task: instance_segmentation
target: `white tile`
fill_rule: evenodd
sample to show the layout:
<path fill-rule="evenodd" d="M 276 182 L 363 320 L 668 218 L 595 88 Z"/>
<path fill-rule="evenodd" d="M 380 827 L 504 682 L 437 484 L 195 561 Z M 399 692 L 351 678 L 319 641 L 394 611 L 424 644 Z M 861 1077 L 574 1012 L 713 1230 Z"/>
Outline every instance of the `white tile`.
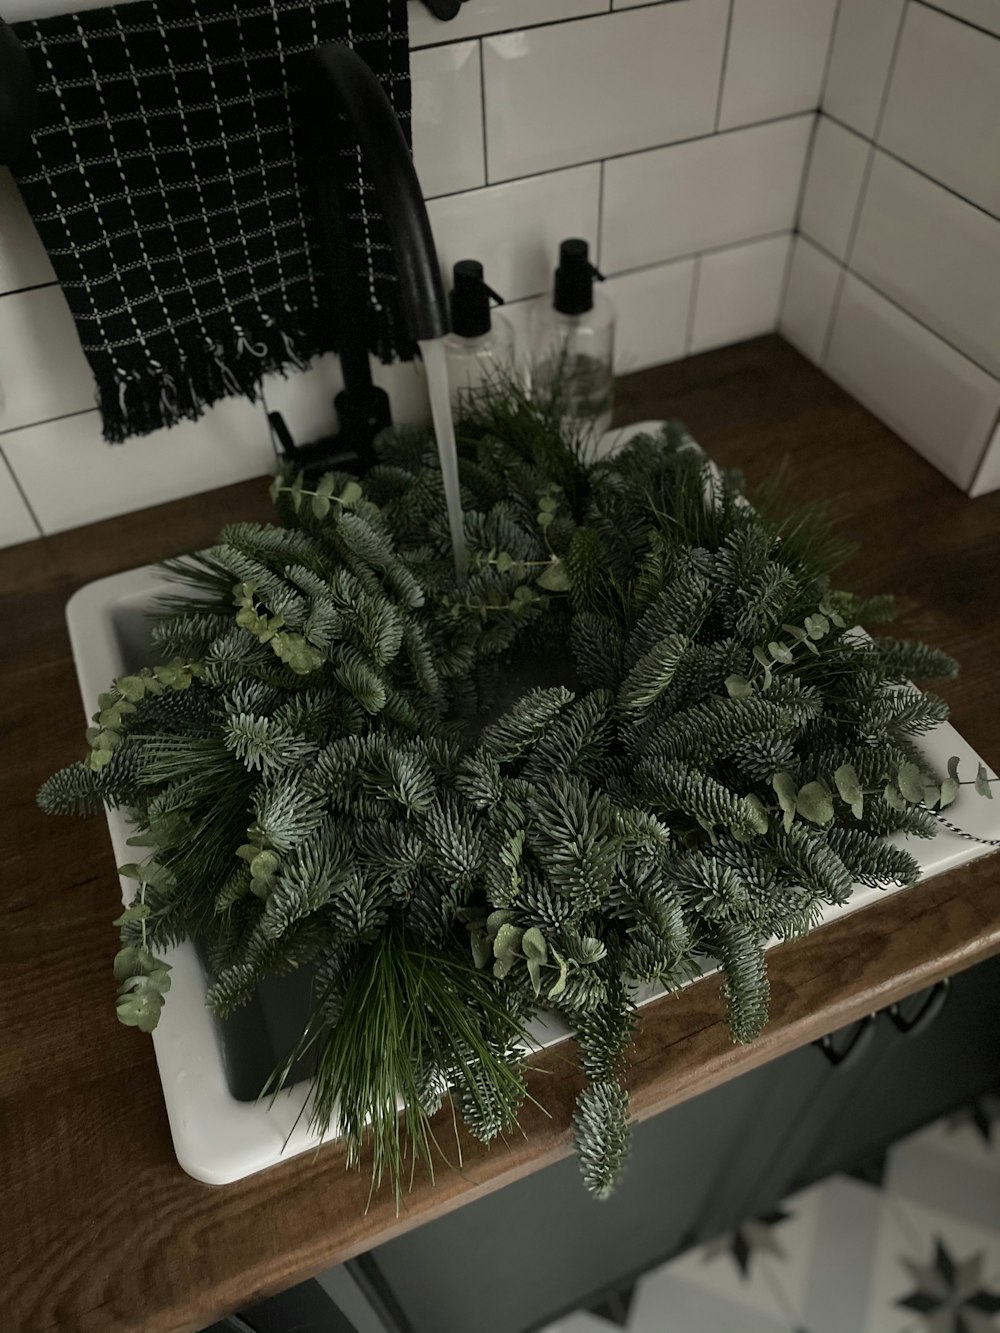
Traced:
<path fill-rule="evenodd" d="M 484 41 L 488 179 L 498 181 L 706 134 L 713 128 L 728 9 L 727 0 L 675 0 L 671 3 L 489 38 Z"/>
<path fill-rule="evenodd" d="M 995 0 L 935 0 L 936 8 L 948 11 L 956 16 L 1000 36 L 1000 7 Z"/>
<path fill-rule="evenodd" d="M 1000 38 L 990 36 L 918 4 L 909 6 L 878 142 L 924 172 L 990 211 L 1000 216 Z"/>
<path fill-rule="evenodd" d="M 992 435 L 970 490 L 972 496 L 977 497 L 1000 489 L 1000 422 Z"/>
<path fill-rule="evenodd" d="M 277 374 L 266 376 L 262 386 L 267 411 L 280 411 L 296 445 L 306 444 L 336 431 L 338 422 L 333 400 L 343 387 L 340 358 L 333 354 L 327 354 L 314 360 L 305 371 L 291 371 L 285 376 Z M 393 421 L 398 424 L 424 424 L 429 418 L 425 377 L 420 362 L 384 364 L 371 358 L 372 380 L 389 394 Z"/>
<path fill-rule="evenodd" d="M 876 151 L 850 266 L 992 374 L 1000 376 L 1000 222 L 900 163 Z"/>
<path fill-rule="evenodd" d="M 823 99 L 823 109 L 869 138 L 874 134 L 906 0 L 841 0 Z"/>
<path fill-rule="evenodd" d="M 0 451 L 0 547 L 6 547 L 37 538 L 40 533 L 20 493 Z"/>
<path fill-rule="evenodd" d="M 30 19 L 40 19 L 67 12 L 65 0 L 5 0 L 3 13 L 6 22 L 10 24 Z M 106 0 L 74 0 L 73 9 L 81 11 L 96 8 L 104 4 Z"/>
<path fill-rule="evenodd" d="M 465 42 L 413 52 L 411 59 L 412 101 L 412 127 L 414 162 L 425 197 L 477 188 L 485 183 L 485 174 L 482 120 L 479 43 Z"/>
<path fill-rule="evenodd" d="M 534 347 L 534 313 L 539 301 L 548 301 L 548 292 L 544 296 L 506 303 L 499 312 L 512 330 L 514 341 L 514 353 L 515 363 L 521 371 L 529 368 L 533 357 Z"/>
<path fill-rule="evenodd" d="M 806 115 L 762 126 L 742 129 L 684 144 L 608 162 L 605 167 L 602 261 L 606 272 L 621 271 L 793 228 L 800 185 L 814 116 Z"/>
<path fill-rule="evenodd" d="M 0 294 L 34 285 L 53 282 L 55 277 L 51 264 L 9 171 L 0 165 Z"/>
<path fill-rule="evenodd" d="M 609 8 L 608 0 L 467 0 L 453 19 L 446 21 L 436 19 L 422 0 L 408 0 L 410 41 L 411 47 L 450 41 L 606 12 Z M 96 4 L 106 0 L 95 0 Z"/>
<path fill-rule="evenodd" d="M 600 170 L 597 164 L 544 175 L 432 201 L 428 209 L 439 256 L 449 286 L 452 264 L 464 258 L 478 258 L 483 262 L 488 283 L 508 301 L 540 293 L 550 288 L 560 240 L 578 235 L 593 241 L 597 238 Z"/>
<path fill-rule="evenodd" d="M 57 415 L 78 411 L 95 406 L 96 396 L 94 380 L 81 348 L 68 306 L 60 288 L 53 286 L 0 296 L 0 431 L 15 428 Z"/>
<path fill-rule="evenodd" d="M 684 260 L 610 279 L 604 287 L 616 305 L 617 317 L 615 340 L 615 371 L 619 375 L 680 358 L 684 356 L 695 264 L 695 260 Z"/>
<path fill-rule="evenodd" d="M 962 489 L 967 489 L 1000 406 L 1000 383 L 857 279 L 849 276 L 845 282 L 824 370 Z"/>
<path fill-rule="evenodd" d="M 202 419 L 113 446 L 103 441 L 97 411 L 30 427 L 3 437 L 3 449 L 46 534 L 274 472 L 274 454 L 263 408 L 244 399 L 228 399 L 210 409 Z"/>
<path fill-rule="evenodd" d="M 933 1333 L 951 1328 L 986 1333 L 996 1324 L 991 1313 L 979 1310 L 973 1301 L 979 1292 L 995 1295 L 1000 1268 L 1000 1232 L 965 1222 L 944 1211 L 883 1195 L 877 1236 L 868 1258 L 869 1305 L 857 1327 L 887 1333 Z M 960 1276 L 946 1286 L 935 1273 L 939 1245 L 944 1247 L 949 1261 Z M 919 1292 L 927 1300 L 928 1312 L 914 1317 L 914 1309 L 903 1303 Z"/>
<path fill-rule="evenodd" d="M 866 167 L 871 151 L 870 143 L 822 115 L 818 120 L 810 157 L 799 222 L 800 230 L 836 257 L 842 259 L 846 254 L 859 202 Z"/>
<path fill-rule="evenodd" d="M 768 333 L 777 327 L 791 240 L 788 235 L 748 244 L 702 256 L 697 283 L 690 351 L 695 353 Z"/>
<path fill-rule="evenodd" d="M 734 0 L 724 79 L 719 127 L 724 129 L 757 122 L 818 107 L 837 0 Z"/>
<path fill-rule="evenodd" d="M 821 362 L 841 271 L 839 266 L 800 235 L 795 238 L 787 288 L 779 323 L 780 333 L 804 355 L 816 364 Z"/>

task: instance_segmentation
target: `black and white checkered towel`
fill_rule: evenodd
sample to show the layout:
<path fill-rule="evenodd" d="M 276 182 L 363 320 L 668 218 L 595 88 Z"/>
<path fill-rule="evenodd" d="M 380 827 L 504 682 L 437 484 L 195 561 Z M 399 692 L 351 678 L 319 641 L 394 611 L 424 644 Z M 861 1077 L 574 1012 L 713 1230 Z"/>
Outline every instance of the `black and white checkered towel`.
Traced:
<path fill-rule="evenodd" d="M 294 126 L 295 58 L 315 45 L 336 41 L 350 44 L 377 73 L 409 135 L 409 62 L 406 0 L 136 0 L 118 6 L 14 25 L 39 78 L 40 117 L 31 157 L 18 170 L 18 184 L 65 292 L 97 383 L 106 439 L 117 441 L 200 415 L 205 407 L 227 395 L 256 393 L 262 375 L 333 349 L 332 301 Z M 371 302 L 369 346 L 385 359 L 400 350 L 398 293 L 388 241 L 354 146 L 344 139 L 345 182 L 358 201 L 349 214 L 350 237 Z"/>

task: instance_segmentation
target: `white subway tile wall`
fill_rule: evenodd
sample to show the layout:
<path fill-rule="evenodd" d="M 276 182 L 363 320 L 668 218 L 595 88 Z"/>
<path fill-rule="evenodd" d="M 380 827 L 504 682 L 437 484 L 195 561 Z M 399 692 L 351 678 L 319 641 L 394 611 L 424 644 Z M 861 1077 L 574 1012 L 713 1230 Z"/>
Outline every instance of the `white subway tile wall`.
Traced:
<path fill-rule="evenodd" d="M 865 136 L 872 137 L 883 99 L 888 76 L 907 0 L 841 0 L 835 28 L 822 105 L 830 114 Z"/>
<path fill-rule="evenodd" d="M 428 197 L 478 188 L 485 184 L 485 159 L 480 107 L 481 101 L 480 47 L 478 42 L 465 42 L 414 51 L 411 57 L 413 158 L 424 196 Z"/>
<path fill-rule="evenodd" d="M 693 353 L 744 340 L 773 330 L 777 324 L 788 264 L 791 236 L 780 236 L 704 255 L 700 260 L 690 348 Z"/>
<path fill-rule="evenodd" d="M 846 255 L 858 206 L 866 169 L 872 150 L 871 143 L 827 117 L 821 117 L 817 125 L 809 162 L 799 221 L 800 229 L 838 259 Z"/>
<path fill-rule="evenodd" d="M 491 283 L 509 299 L 512 324 L 524 335 L 531 297 L 549 288 L 559 239 L 576 234 L 588 237 L 620 308 L 618 368 L 638 368 L 777 327 L 778 303 L 788 275 L 783 325 L 796 345 L 820 358 L 837 299 L 866 169 L 857 167 L 867 147 L 844 127 L 873 139 L 908 0 L 627 0 L 466 0 L 456 20 L 444 24 L 411 0 L 415 157 L 445 271 L 464 256 L 483 259 Z M 331 429 L 340 371 L 331 357 L 306 372 L 267 382 L 264 403 L 224 405 L 197 423 L 113 450 L 99 443 L 93 386 L 52 273 L 9 178 L 0 171 L 0 448 L 46 533 L 264 471 L 271 465 L 265 408 L 282 410 L 298 440 Z M 885 116 L 883 148 L 926 173 L 940 147 L 929 131 L 920 154 L 898 138 L 923 56 L 918 21 L 897 57 L 902 89 Z M 988 55 L 985 74 L 971 75 L 954 108 L 933 82 L 943 116 L 956 133 L 994 105 Z M 427 412 L 420 367 L 377 368 L 400 420 Z M 17 487 L 9 494 L 0 468 L 0 544 L 20 541 L 34 533 L 34 523 Z M 789 249 L 827 63 L 825 107 L 842 126 L 822 128 L 803 216 L 804 240 Z M 921 290 L 931 337 L 949 339 L 957 320 L 956 301 L 928 277 Z M 963 140 L 942 183 L 980 205 L 996 181 L 972 179 Z M 993 0 L 951 0 L 958 17 L 931 17 L 962 29 L 965 44 L 996 41 L 959 20 L 983 24 Z M 66 0 L 7 0 L 7 21 L 64 10 Z M 989 311 L 955 344 L 986 365 Z"/>
<path fill-rule="evenodd" d="M 40 530 L 26 503 L 11 471 L 4 463 L 0 462 L 0 533 L 4 534 L 4 545 L 12 545 L 33 539 L 40 535 Z"/>
<path fill-rule="evenodd" d="M 729 0 L 675 0 L 619 14 L 494 36 L 484 40 L 484 61 L 488 179 L 493 182 L 709 134 L 714 129 L 719 75 L 725 44 Z"/>
<path fill-rule="evenodd" d="M 188 422 L 115 447 L 104 443 L 96 410 L 27 427 L 2 437 L 6 457 L 45 534 L 264 474 L 274 466 L 274 454 L 266 418 L 258 406 L 236 397 L 213 406 L 199 423 Z"/>
<path fill-rule="evenodd" d="M 736 130 L 642 154 L 607 161 L 604 169 L 602 262 L 611 273 L 793 229 L 805 160 L 815 117 L 804 115 L 759 126 Z"/>
<path fill-rule="evenodd" d="M 841 270 L 838 264 L 800 235 L 794 238 L 788 281 L 779 326 L 781 334 L 809 359 L 815 362 L 821 361 L 826 343 L 836 295 L 840 285 Z"/>
<path fill-rule="evenodd" d="M 864 402 L 952 480 L 975 495 L 1000 488 L 1000 444 L 995 429 L 1000 390 L 1000 0 L 841 0 L 826 84 L 804 190 L 796 248 L 779 328 L 795 345 Z"/>
<path fill-rule="evenodd" d="M 879 138 L 880 144 L 918 169 L 995 215 L 1000 217 L 1000 66 L 998 62 L 998 40 L 920 4 L 911 6 L 906 15 Z M 1000 17 L 1000 4 L 994 3 L 994 12 Z"/>
<path fill-rule="evenodd" d="M 1000 409 L 1000 383 L 859 279 L 849 274 L 844 284 L 825 367 L 830 375 L 964 490 L 970 485 Z"/>
<path fill-rule="evenodd" d="M 719 128 L 726 129 L 814 108 L 818 103 L 838 0 L 804 4 L 799 0 L 734 0 L 719 123 Z"/>
<path fill-rule="evenodd" d="M 1000 377 L 1000 223 L 917 172 L 877 150 L 850 263 L 853 270 L 993 375 Z"/>
<path fill-rule="evenodd" d="M 694 276 L 697 260 L 685 259 L 608 279 L 607 289 L 616 306 L 618 317 L 615 342 L 615 371 L 624 374 L 685 356 Z"/>

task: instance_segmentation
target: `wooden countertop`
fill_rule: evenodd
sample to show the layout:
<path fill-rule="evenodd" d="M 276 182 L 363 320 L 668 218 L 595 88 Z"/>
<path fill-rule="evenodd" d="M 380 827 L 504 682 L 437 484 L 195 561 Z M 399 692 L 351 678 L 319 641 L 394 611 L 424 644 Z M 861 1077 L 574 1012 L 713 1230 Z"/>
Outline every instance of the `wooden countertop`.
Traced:
<path fill-rule="evenodd" d="M 173 1154 L 150 1042 L 115 1022 L 111 971 L 118 886 L 104 821 L 44 818 L 34 804 L 34 791 L 48 773 L 81 753 L 82 713 L 62 615 L 67 597 L 85 582 L 209 542 L 223 522 L 269 515 L 265 485 L 237 485 L 0 552 L 2 795 L 0 808 L 0 1261 L 3 1271 L 0 1323 L 6 1333 L 171 1333 L 200 1326 L 564 1156 L 578 1076 L 564 1046 L 541 1057 L 532 1088 L 551 1116 L 526 1108 L 523 1138 L 489 1149 L 467 1142 L 462 1176 L 441 1168 L 435 1188 L 419 1180 L 397 1219 L 390 1198 L 379 1196 L 368 1211 L 364 1174 L 348 1173 L 336 1144 L 229 1187 L 209 1188 L 183 1174 Z M 794 494 L 832 499 L 846 533 L 864 545 L 843 579 L 844 587 L 900 594 L 899 634 L 923 637 L 961 659 L 963 675 L 946 689 L 954 723 L 995 767 L 1000 761 L 1000 492 L 972 502 L 775 336 L 635 375 L 621 383 L 621 420 L 679 416 L 718 463 L 744 467 L 751 485 L 785 467 Z M 633 1106 L 645 1117 L 1000 950 L 999 862 L 989 858 L 908 891 L 770 954 L 773 1021 L 755 1046 L 735 1049 L 727 1038 L 715 979 L 646 1008 L 631 1059 Z"/>

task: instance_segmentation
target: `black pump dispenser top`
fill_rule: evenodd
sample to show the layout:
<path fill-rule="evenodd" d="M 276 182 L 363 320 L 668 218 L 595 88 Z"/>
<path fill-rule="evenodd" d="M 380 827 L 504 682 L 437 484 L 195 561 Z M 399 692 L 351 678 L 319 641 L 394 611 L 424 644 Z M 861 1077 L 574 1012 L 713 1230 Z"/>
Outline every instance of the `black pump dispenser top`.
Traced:
<path fill-rule="evenodd" d="M 502 305 L 504 300 L 484 282 L 483 267 L 479 261 L 469 259 L 457 262 L 453 269 L 453 287 L 450 294 L 450 311 L 452 332 L 460 337 L 473 338 L 482 336 L 490 332 L 492 326 L 490 302 Z"/>
<path fill-rule="evenodd" d="M 595 278 L 603 282 L 604 277 L 590 261 L 587 240 L 575 238 L 564 240 L 560 246 L 559 265 L 555 272 L 553 308 L 566 315 L 580 315 L 593 308 L 593 282 Z"/>

